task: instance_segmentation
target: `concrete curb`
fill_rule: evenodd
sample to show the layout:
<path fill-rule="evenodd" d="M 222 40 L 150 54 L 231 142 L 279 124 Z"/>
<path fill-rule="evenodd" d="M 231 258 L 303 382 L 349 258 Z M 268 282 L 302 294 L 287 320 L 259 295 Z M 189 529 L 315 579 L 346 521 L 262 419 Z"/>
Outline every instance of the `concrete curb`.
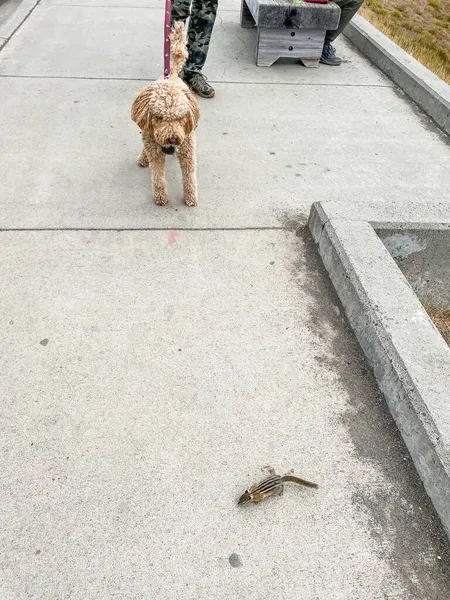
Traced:
<path fill-rule="evenodd" d="M 22 0 L 22 1 L 15 11 L 5 23 L 0 28 L 0 49 L 12 36 L 38 4 L 40 0 Z"/>
<path fill-rule="evenodd" d="M 364 206 L 340 208 L 336 202 L 313 204 L 310 215 L 309 227 L 328 272 L 363 351 L 373 368 L 378 385 L 386 400 L 426 489 L 447 532 L 450 537 L 450 406 L 447 401 L 450 387 L 450 349 L 435 328 L 414 292 L 380 239 L 375 230 L 400 228 L 410 221 L 412 228 L 418 225 L 417 213 L 408 216 L 408 207 L 388 207 L 387 211 Z M 445 207 L 437 204 L 428 225 L 425 218 L 420 225 L 424 228 L 448 230 L 450 223 Z"/>
<path fill-rule="evenodd" d="M 450 86 L 412 57 L 360 16 L 356 15 L 345 31 L 346 37 L 376 65 L 382 70 L 435 121 L 438 126 L 446 133 L 450 135 Z"/>

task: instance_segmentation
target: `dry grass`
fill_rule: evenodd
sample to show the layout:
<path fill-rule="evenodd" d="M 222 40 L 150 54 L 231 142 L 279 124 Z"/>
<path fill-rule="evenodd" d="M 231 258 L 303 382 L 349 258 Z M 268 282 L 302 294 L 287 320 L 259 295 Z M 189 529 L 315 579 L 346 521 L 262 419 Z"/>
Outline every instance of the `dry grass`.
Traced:
<path fill-rule="evenodd" d="M 410 54 L 446 82 L 450 84 L 450 0 L 366 0 L 360 12 L 366 19 Z"/>
<path fill-rule="evenodd" d="M 450 310 L 438 309 L 434 308 L 429 305 L 425 305 L 424 307 L 430 317 L 444 338 L 446 342 L 450 345 Z"/>

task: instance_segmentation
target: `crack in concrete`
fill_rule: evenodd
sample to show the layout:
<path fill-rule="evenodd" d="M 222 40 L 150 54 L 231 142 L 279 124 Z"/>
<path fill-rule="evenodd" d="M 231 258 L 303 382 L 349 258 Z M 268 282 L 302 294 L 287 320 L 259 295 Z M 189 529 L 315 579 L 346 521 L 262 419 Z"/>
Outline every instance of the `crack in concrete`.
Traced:
<path fill-rule="evenodd" d="M 390 89 L 394 86 L 387 85 L 369 84 L 355 84 L 315 82 L 289 81 L 282 82 L 280 81 L 249 81 L 219 80 L 209 79 L 210 83 L 221 84 L 263 86 L 272 86 L 270 85 L 283 86 L 314 87 L 325 87 L 348 88 L 352 87 L 363 88 L 377 88 Z M 99 81 L 144 81 L 148 82 L 155 81 L 154 77 L 145 78 L 131 77 L 112 77 L 78 76 L 50 75 L 28 75 L 0 74 L 0 79 L 51 79 L 74 80 Z M 232 61 L 226 68 L 230 67 Z"/>
<path fill-rule="evenodd" d="M 234 33 L 229 32 L 225 27 L 223 23 L 223 19 L 218 14 L 217 18 L 219 19 L 219 28 L 224 32 L 226 36 L 230 37 L 231 36 L 237 39 L 243 46 L 240 52 L 237 53 L 234 58 L 234 61 L 238 61 L 239 59 L 248 48 L 247 44 L 241 37 Z M 231 66 L 233 62 L 233 59 L 230 60 L 225 66 L 221 76 L 221 80 L 224 81 L 225 75 L 228 70 Z"/>

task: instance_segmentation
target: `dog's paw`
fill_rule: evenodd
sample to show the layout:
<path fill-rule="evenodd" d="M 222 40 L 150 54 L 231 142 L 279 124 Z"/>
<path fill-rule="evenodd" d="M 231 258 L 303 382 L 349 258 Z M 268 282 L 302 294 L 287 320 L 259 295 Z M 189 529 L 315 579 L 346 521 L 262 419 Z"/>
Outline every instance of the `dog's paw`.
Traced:
<path fill-rule="evenodd" d="M 197 198 L 185 198 L 185 200 L 184 201 L 187 206 L 193 207 L 198 205 L 198 201 Z"/>
<path fill-rule="evenodd" d="M 154 201 L 155 204 L 159 206 L 163 206 L 168 204 L 168 199 L 167 197 L 159 196 L 155 196 Z"/>
<path fill-rule="evenodd" d="M 149 162 L 147 156 L 143 154 L 141 154 L 137 160 L 137 164 L 141 167 L 147 167 L 149 166 Z"/>

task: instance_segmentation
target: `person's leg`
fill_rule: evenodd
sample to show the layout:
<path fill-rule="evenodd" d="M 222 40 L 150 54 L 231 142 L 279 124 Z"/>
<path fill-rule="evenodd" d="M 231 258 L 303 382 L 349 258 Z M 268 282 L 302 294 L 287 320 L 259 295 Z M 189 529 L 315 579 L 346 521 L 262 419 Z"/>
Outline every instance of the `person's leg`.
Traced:
<path fill-rule="evenodd" d="M 365 0 L 334 0 L 337 5 L 341 8 L 341 15 L 338 27 L 336 30 L 327 31 L 326 38 L 326 42 L 331 42 L 335 40 L 342 32 L 351 20 L 361 7 L 364 1 Z"/>
<path fill-rule="evenodd" d="M 205 76 L 201 73 L 206 60 L 216 16 L 218 4 L 218 0 L 193 0 L 188 30 L 188 40 L 189 56 L 185 68 L 185 80 L 194 92 L 203 97 L 210 98 L 214 96 L 214 90 L 206 80 Z"/>
<path fill-rule="evenodd" d="M 176 21 L 182 20 L 185 24 L 190 14 L 191 0 L 172 0 L 171 17 L 171 26 Z"/>
<path fill-rule="evenodd" d="M 324 47 L 321 60 L 322 63 L 330 65 L 338 65 L 341 63 L 341 59 L 335 55 L 334 49 L 331 43 L 333 41 L 339 36 L 363 4 L 364 0 L 334 0 L 337 5 L 341 8 L 341 14 L 339 24 L 337 30 L 329 30 L 326 34 Z"/>

